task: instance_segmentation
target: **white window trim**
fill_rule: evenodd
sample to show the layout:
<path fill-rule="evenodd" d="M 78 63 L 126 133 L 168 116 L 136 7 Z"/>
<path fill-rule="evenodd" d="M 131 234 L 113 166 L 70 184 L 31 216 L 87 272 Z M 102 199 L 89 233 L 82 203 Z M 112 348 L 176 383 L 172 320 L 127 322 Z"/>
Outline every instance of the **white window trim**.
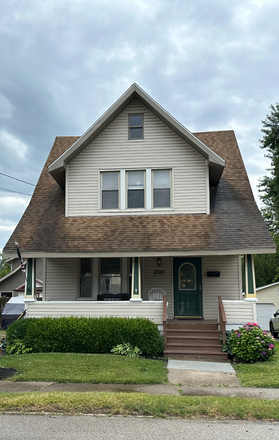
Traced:
<path fill-rule="evenodd" d="M 98 183 L 99 181 L 99 197 L 98 208 L 99 212 L 106 213 L 136 212 L 149 212 L 172 211 L 174 210 L 174 169 L 171 167 L 153 167 L 151 168 L 136 168 L 114 169 L 103 169 L 99 170 Z M 169 170 L 171 174 L 170 179 L 170 207 L 162 207 L 156 208 L 152 207 L 153 191 L 152 172 L 157 170 Z M 145 175 L 144 186 L 145 208 L 127 208 L 127 191 L 128 193 L 127 181 L 128 171 L 143 171 Z M 106 172 L 119 172 L 119 209 L 102 209 L 102 173 Z"/>
<path fill-rule="evenodd" d="M 152 168 L 151 171 L 151 209 L 153 210 L 157 210 L 172 209 L 173 203 L 173 190 L 172 192 L 173 184 L 173 170 L 170 168 Z M 166 170 L 170 171 L 170 188 L 169 186 L 170 192 L 170 207 L 155 207 L 153 206 L 154 200 L 153 202 L 154 195 L 154 191 L 153 193 L 154 187 L 154 171 L 161 171 Z"/>
<path fill-rule="evenodd" d="M 139 211 L 146 210 L 146 187 L 147 189 L 146 180 L 146 170 L 144 169 L 132 169 L 130 170 L 125 170 L 125 185 L 124 189 L 125 193 L 124 195 L 125 205 L 125 211 Z M 144 206 L 140 208 L 128 208 L 128 190 L 129 192 L 128 183 L 128 173 L 131 172 L 143 172 L 144 178 L 143 183 L 144 181 L 143 191 L 144 189 Z M 122 193 L 123 188 L 122 186 L 121 191 Z"/>
<path fill-rule="evenodd" d="M 101 212 L 119 212 L 122 210 L 121 201 L 122 197 L 121 196 L 121 186 L 122 188 L 121 171 L 123 170 L 117 169 L 103 169 L 98 171 L 98 211 Z M 102 174 L 107 172 L 117 172 L 119 173 L 118 180 L 119 185 L 118 190 L 118 206 L 120 206 L 116 209 L 103 209 L 102 206 Z"/>

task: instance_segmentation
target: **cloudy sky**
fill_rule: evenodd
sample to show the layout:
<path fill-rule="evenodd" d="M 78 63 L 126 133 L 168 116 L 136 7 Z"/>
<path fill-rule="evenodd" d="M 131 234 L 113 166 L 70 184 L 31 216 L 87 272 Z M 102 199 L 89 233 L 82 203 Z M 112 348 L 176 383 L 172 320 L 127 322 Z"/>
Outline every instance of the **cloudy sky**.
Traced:
<path fill-rule="evenodd" d="M 0 52 L 1 58 L 0 83 L 0 251 L 5 244 L 28 204 L 34 187 L 5 176 L 7 175 L 35 185 L 56 135 L 81 135 L 133 82 L 137 83 L 169 112 L 191 131 L 202 131 L 234 129 L 236 134 L 256 200 L 258 179 L 267 173 L 268 162 L 259 146 L 261 135 L 262 121 L 270 111 L 269 106 L 279 101 L 279 28 L 278 24 L 279 10 L 278 0 L 123 0 L 0 0 Z"/>

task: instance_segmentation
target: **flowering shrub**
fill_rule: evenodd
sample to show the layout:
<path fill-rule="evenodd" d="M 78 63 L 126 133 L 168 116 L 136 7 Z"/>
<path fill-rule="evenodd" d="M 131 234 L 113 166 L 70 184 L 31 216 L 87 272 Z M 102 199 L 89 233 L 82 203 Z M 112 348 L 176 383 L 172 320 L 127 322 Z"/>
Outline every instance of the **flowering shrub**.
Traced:
<path fill-rule="evenodd" d="M 275 338 L 266 332 L 261 330 L 261 328 L 255 323 L 249 323 L 236 330 L 231 331 L 226 344 L 224 344 L 224 350 L 231 354 L 236 362 L 250 363 L 266 361 L 270 357 L 276 353 L 275 344 Z"/>

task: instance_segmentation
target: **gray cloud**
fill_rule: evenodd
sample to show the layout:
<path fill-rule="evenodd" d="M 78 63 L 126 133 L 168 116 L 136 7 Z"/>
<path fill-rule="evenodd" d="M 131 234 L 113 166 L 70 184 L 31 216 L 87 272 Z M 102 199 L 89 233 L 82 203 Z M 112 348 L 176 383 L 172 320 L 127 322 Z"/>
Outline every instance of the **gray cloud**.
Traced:
<path fill-rule="evenodd" d="M 115 0 L 49 0 L 45 2 L 16 0 L 12 2 L 2 2 L 0 9 L 0 48 L 1 60 L 0 83 L 0 171 L 36 183 L 51 146 L 56 135 L 80 135 L 135 81 L 168 111 L 191 131 L 234 129 L 239 143 L 255 194 L 258 177 L 264 175 L 268 163 L 259 147 L 261 121 L 269 111 L 269 105 L 278 102 L 278 27 L 279 3 L 274 0 L 258 0 L 226 2 L 219 0 L 155 0 L 151 2 L 147 0 Z M 28 196 L 13 195 L 0 189 L 0 250 L 3 246 L 27 204 Z M 28 193 L 33 188 L 0 176 L 0 187 Z"/>

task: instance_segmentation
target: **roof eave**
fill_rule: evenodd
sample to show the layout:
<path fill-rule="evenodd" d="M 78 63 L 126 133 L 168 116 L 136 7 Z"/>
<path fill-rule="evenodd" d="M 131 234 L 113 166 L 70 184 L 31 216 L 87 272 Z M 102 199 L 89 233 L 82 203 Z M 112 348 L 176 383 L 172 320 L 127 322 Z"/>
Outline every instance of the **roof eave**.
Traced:
<path fill-rule="evenodd" d="M 88 145 L 135 99 L 138 99 L 141 103 L 151 111 L 177 134 L 203 156 L 208 160 L 210 169 L 214 170 L 210 174 L 214 183 L 218 183 L 225 165 L 225 161 L 210 149 L 198 139 L 188 130 L 174 118 L 136 84 L 133 84 L 93 125 L 65 152 L 49 166 L 49 172 L 62 188 L 65 186 L 65 166 Z"/>
<path fill-rule="evenodd" d="M 201 257 L 206 256 L 219 256 L 255 254 L 269 254 L 276 253 L 276 245 L 268 247 L 247 248 L 225 249 L 219 249 L 179 250 L 160 250 L 140 251 L 142 250 L 111 252 L 110 250 L 106 251 L 75 251 L 61 252 L 49 251 L 43 252 L 33 251 L 21 251 L 25 258 L 88 258 L 94 257 L 99 258 L 111 256 L 118 257 L 156 257 L 159 255 L 162 257 L 190 257 L 197 256 Z M 8 251 L 7 254 L 11 255 Z"/>

